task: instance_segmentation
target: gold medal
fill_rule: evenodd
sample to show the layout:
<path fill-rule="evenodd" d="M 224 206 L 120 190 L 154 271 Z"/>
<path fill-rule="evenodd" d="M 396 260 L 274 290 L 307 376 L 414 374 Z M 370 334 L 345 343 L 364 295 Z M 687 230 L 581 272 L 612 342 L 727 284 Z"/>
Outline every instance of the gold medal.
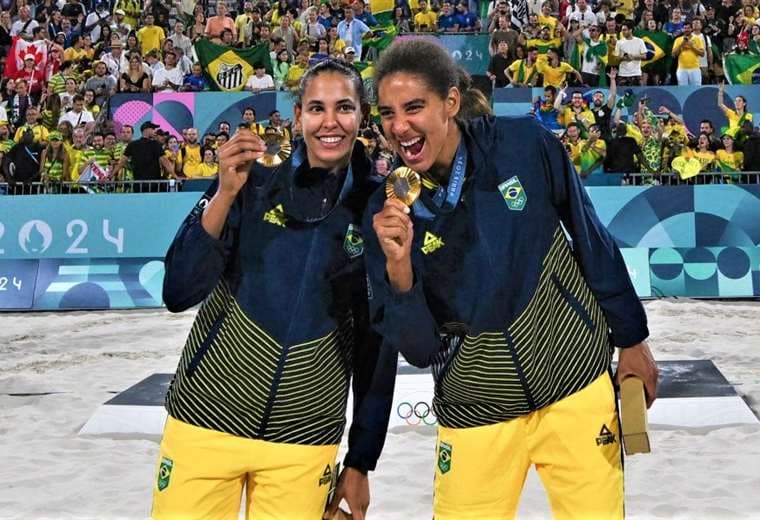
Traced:
<path fill-rule="evenodd" d="M 291 153 L 291 143 L 284 134 L 277 130 L 272 128 L 266 128 L 263 139 L 267 147 L 266 152 L 256 161 L 260 164 L 266 167 L 273 168 L 279 165 L 283 162 L 288 159 Z"/>
<path fill-rule="evenodd" d="M 411 206 L 419 196 L 421 192 L 421 178 L 419 174 L 413 170 L 407 167 L 399 167 L 392 172 L 387 178 L 386 183 L 386 194 L 387 198 L 391 198 L 398 199 L 408 206 Z"/>

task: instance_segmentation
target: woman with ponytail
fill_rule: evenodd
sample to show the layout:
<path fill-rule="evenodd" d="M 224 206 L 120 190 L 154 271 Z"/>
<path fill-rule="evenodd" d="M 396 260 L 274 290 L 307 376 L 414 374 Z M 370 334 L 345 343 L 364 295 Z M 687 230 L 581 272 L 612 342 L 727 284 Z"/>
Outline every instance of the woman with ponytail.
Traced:
<path fill-rule="evenodd" d="M 399 41 L 384 51 L 376 67 L 378 105 L 385 136 L 407 167 L 421 175 L 419 198 L 386 196 L 383 190 L 373 193 L 364 220 L 371 320 L 384 339 L 385 348 L 400 352 L 413 366 L 432 367 L 435 384 L 433 408 L 439 422 L 434 497 L 435 520 L 513 518 L 529 466 L 535 465 L 546 487 L 555 518 L 622 518 L 624 497 L 619 427 L 611 365 L 614 347 L 620 347 L 617 381 L 632 375 L 644 380 L 649 405 L 656 396 L 657 370 L 645 340 L 648 335 L 646 318 L 616 244 L 599 220 L 560 141 L 531 118 L 478 117 L 472 91 L 446 51 L 427 40 Z"/>

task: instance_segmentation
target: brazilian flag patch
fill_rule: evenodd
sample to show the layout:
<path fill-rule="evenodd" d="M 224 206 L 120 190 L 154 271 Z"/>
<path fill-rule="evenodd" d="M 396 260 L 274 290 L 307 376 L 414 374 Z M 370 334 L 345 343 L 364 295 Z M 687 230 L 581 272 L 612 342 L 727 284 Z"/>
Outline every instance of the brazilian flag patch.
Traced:
<path fill-rule="evenodd" d="M 359 227 L 349 223 L 343 245 L 346 252 L 350 258 L 355 258 L 363 254 L 364 248 L 363 238 Z"/>
<path fill-rule="evenodd" d="M 509 209 L 513 211 L 522 211 L 527 203 L 527 196 L 523 187 L 517 176 L 513 176 L 513 177 L 502 183 L 498 187 Z"/>
<path fill-rule="evenodd" d="M 448 472 L 451 469 L 452 453 L 453 450 L 451 445 L 447 443 L 443 442 L 439 442 L 438 451 L 438 467 L 441 473 L 444 474 Z"/>
<path fill-rule="evenodd" d="M 162 457 L 158 473 L 157 487 L 159 491 L 163 491 L 169 486 L 172 469 L 173 465 L 173 461 L 166 457 Z"/>

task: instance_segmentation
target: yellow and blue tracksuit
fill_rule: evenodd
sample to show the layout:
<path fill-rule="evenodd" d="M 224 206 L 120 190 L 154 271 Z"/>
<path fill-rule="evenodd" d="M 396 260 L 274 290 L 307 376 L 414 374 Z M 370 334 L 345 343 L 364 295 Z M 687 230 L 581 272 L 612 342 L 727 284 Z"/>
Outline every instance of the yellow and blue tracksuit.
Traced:
<path fill-rule="evenodd" d="M 435 383 L 434 410 L 440 424 L 435 499 L 435 518 L 504 518 L 513 516 L 517 501 L 500 496 L 508 490 L 487 484 L 494 474 L 480 476 L 495 450 L 492 439 L 512 439 L 518 452 L 503 449 L 505 457 L 529 461 L 540 467 L 559 467 L 558 454 L 547 463 L 531 446 L 530 439 L 553 438 L 572 445 L 599 446 L 605 455 L 586 473 L 616 469 L 608 476 L 620 486 L 616 497 L 600 516 L 622 515 L 622 474 L 614 397 L 608 374 L 614 346 L 629 348 L 648 337 L 645 314 L 628 276 L 621 253 L 599 219 L 560 141 L 531 118 L 481 118 L 463 126 L 460 149 L 466 152 L 466 172 L 460 197 L 449 205 L 435 203 L 435 190 L 425 189 L 411 211 L 414 229 L 411 257 L 415 283 L 407 293 L 395 294 L 386 278 L 384 254 L 370 225 L 372 216 L 383 208 L 384 193 L 374 193 L 365 216 L 367 270 L 371 286 L 370 303 L 372 322 L 385 340 L 415 366 L 432 366 Z M 588 486 L 566 493 L 586 496 L 584 515 L 590 518 L 600 489 Z M 597 411 L 587 406 L 596 402 L 600 387 L 610 390 Z M 510 479 L 518 497 L 524 476 Z M 555 515 L 562 517 L 564 507 L 560 502 L 551 502 Z M 577 413 L 548 411 L 565 409 L 570 398 Z M 560 453 L 540 441 L 541 453 Z M 558 484 L 548 483 L 551 497 Z M 495 460 L 493 468 L 507 468 Z"/>
<path fill-rule="evenodd" d="M 361 219 L 368 197 L 377 184 L 369 179 L 370 166 L 360 145 L 354 150 L 351 167 L 341 176 L 308 166 L 304 144 L 300 140 L 292 156 L 274 172 L 255 164 L 248 181 L 237 197 L 218 241 L 202 229 L 201 212 L 217 188 L 214 184 L 183 223 L 166 256 L 164 299 L 169 310 L 176 313 L 202 302 L 165 400 L 169 417 L 158 465 L 159 478 L 154 490 L 154 516 L 236 517 L 244 475 L 248 475 L 249 518 L 318 518 L 324 509 L 337 447 L 344 429 L 349 383 L 353 378 L 354 409 L 345 464 L 365 472 L 374 469 L 383 445 L 392 399 L 397 355 L 379 348 L 379 336 L 369 327 Z M 292 465 L 292 471 L 276 473 Z"/>

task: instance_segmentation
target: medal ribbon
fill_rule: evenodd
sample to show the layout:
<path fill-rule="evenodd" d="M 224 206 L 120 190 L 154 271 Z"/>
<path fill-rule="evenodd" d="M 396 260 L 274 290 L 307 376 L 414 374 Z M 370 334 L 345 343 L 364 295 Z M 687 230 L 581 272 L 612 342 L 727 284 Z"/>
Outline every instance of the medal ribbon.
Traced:
<path fill-rule="evenodd" d="M 462 189 L 464 183 L 467 165 L 468 154 L 464 139 L 461 139 L 455 156 L 447 188 L 441 187 L 438 188 L 432 198 L 432 202 L 440 211 L 435 213 L 449 213 L 454 210 L 460 198 Z M 416 216 L 428 220 L 432 220 L 435 216 L 421 199 L 422 197 L 411 206 Z"/>

